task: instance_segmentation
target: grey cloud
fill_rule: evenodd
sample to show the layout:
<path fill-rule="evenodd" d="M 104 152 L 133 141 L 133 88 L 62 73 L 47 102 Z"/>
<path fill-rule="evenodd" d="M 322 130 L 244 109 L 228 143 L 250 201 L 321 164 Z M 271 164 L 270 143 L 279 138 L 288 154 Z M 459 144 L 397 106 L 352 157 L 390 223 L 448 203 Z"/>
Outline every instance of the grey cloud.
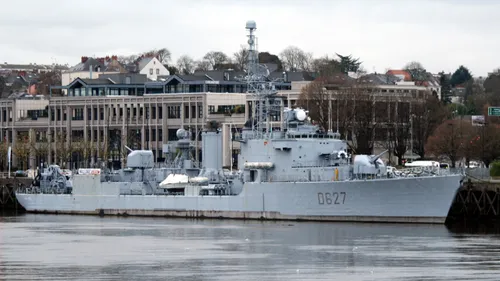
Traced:
<path fill-rule="evenodd" d="M 362 58 L 366 69 L 382 71 L 391 67 L 397 68 L 412 60 L 419 60 L 431 71 L 453 71 L 459 64 L 467 64 L 475 74 L 482 75 L 496 67 L 496 52 L 500 47 L 500 40 L 496 35 L 500 20 L 496 15 L 500 8 L 500 1 L 426 0 L 413 1 L 407 0 L 317 0 L 313 1 L 257 0 L 250 1 L 216 0 L 163 1 L 101 0 L 72 1 L 62 0 L 25 0 L 21 1 L 11 1 L 0 10 L 0 61 L 24 63 L 37 62 L 50 62 L 52 57 L 57 57 L 59 62 L 75 64 L 81 55 L 108 54 L 113 51 L 136 52 L 165 47 L 171 50 L 174 60 L 181 55 L 187 54 L 197 59 L 210 50 L 219 50 L 231 54 L 246 42 L 245 21 L 251 19 L 257 21 L 260 50 L 278 53 L 288 45 L 295 45 L 320 56 L 324 54 L 349 53 Z"/>

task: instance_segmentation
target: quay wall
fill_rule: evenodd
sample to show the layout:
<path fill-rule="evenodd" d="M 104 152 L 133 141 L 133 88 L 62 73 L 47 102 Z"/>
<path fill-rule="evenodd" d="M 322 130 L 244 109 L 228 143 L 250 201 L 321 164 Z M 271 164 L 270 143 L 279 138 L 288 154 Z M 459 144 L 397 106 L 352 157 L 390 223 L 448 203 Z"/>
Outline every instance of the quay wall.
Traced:
<path fill-rule="evenodd" d="M 10 211 L 8 210 L 17 211 L 24 211 L 24 209 L 17 201 L 15 197 L 15 188 L 22 186 L 29 186 L 33 179 L 25 178 L 0 178 L 0 210 L 5 211 Z"/>
<path fill-rule="evenodd" d="M 469 180 L 463 184 L 457 193 L 451 207 L 447 218 L 447 222 L 451 222 L 461 220 L 496 220 L 500 219 L 500 181 L 496 180 L 480 181 L 473 181 Z"/>

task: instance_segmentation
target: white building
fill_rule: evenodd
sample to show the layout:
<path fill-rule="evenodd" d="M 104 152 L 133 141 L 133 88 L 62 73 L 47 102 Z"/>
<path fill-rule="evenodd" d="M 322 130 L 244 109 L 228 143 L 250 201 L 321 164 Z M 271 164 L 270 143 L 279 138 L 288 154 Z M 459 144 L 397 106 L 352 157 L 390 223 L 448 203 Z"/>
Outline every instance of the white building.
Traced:
<path fill-rule="evenodd" d="M 158 76 L 167 76 L 171 74 L 168 70 L 157 58 L 153 57 L 147 57 L 149 58 L 144 58 L 139 61 L 138 64 L 138 70 L 140 74 L 144 74 L 148 76 L 146 77 L 151 80 L 156 81 L 158 78 Z"/>

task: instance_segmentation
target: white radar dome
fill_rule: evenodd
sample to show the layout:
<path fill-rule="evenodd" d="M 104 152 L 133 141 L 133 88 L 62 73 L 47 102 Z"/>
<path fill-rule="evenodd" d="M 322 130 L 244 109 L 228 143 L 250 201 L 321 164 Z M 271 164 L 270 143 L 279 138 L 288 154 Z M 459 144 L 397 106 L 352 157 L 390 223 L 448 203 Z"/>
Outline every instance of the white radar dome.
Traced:
<path fill-rule="evenodd" d="M 300 121 L 304 121 L 306 119 L 307 115 L 305 111 L 301 109 L 297 109 L 299 110 L 296 110 L 296 118 Z"/>
<path fill-rule="evenodd" d="M 252 20 L 250 20 L 246 22 L 246 29 L 256 29 L 256 22 Z"/>
<path fill-rule="evenodd" d="M 183 129 L 181 128 L 177 130 L 176 134 L 178 139 L 182 139 L 185 138 L 186 134 L 186 131 Z"/>

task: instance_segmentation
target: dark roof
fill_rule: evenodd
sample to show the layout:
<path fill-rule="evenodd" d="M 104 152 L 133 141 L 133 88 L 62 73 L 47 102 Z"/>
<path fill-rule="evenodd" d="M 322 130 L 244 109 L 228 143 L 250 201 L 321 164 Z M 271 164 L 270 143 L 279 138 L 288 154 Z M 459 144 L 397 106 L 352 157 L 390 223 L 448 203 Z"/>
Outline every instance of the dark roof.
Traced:
<path fill-rule="evenodd" d="M 206 76 L 210 78 L 211 80 L 216 81 L 238 81 L 237 78 L 245 75 L 245 72 L 241 71 L 225 70 L 220 70 L 202 71 L 198 71 L 200 70 L 193 72 L 195 73 L 191 76 L 203 77 L 201 76 Z M 205 80 L 207 79 L 202 79 Z"/>
<path fill-rule="evenodd" d="M 129 73 L 122 73 L 118 74 L 101 74 L 98 79 L 109 79 L 115 83 L 116 84 L 126 84 L 127 80 L 127 77 L 130 77 L 130 84 L 135 84 L 144 83 L 148 81 L 147 75 L 143 74 Z"/>
<path fill-rule="evenodd" d="M 84 63 L 80 63 L 70 68 L 68 71 L 71 72 L 88 71 L 92 65 L 93 71 L 97 71 L 99 67 L 102 71 L 103 70 L 105 69 L 105 65 L 102 63 L 98 61 L 93 58 L 88 58 Z"/>
<path fill-rule="evenodd" d="M 138 70 L 138 71 L 142 70 L 153 58 L 154 57 L 145 57 L 141 59 L 137 62 Z"/>
<path fill-rule="evenodd" d="M 241 81 L 237 78 L 242 78 L 247 74 L 243 71 L 223 70 L 199 71 L 199 70 L 194 72 L 194 76 L 201 76 L 205 75 L 215 81 Z M 286 82 L 297 81 L 313 81 L 314 77 L 310 73 L 303 71 L 299 72 L 286 72 Z M 269 77 L 271 80 L 280 79 L 285 79 L 285 75 L 280 71 L 275 71 L 270 73 Z"/>
<path fill-rule="evenodd" d="M 363 83 L 379 85 L 393 85 L 397 82 L 401 80 L 400 78 L 394 75 L 388 74 L 379 74 L 373 73 L 375 74 L 368 74 L 363 76 L 359 78 L 359 82 Z"/>
<path fill-rule="evenodd" d="M 293 82 L 300 81 L 313 81 L 314 77 L 309 73 L 304 71 L 294 72 L 286 72 L 276 71 L 271 73 L 270 72 L 269 78 L 274 80 L 275 79 L 284 79 L 284 82 L 290 82 L 295 81 Z"/>
<path fill-rule="evenodd" d="M 17 81 L 21 83 L 23 85 L 27 86 L 30 82 L 33 83 L 37 81 L 37 77 L 33 75 L 32 77 L 26 77 L 19 75 L 16 73 L 10 73 L 9 75 L 4 78 L 5 79 L 5 83 L 10 84 L 12 84 L 16 82 Z"/>
<path fill-rule="evenodd" d="M 184 81 L 221 81 L 207 75 L 196 75 L 192 74 L 194 75 L 176 75 L 179 77 Z"/>
<path fill-rule="evenodd" d="M 108 79 L 100 79 L 102 78 L 96 79 L 83 79 L 77 78 L 84 82 L 87 85 L 109 85 L 116 84 L 112 81 Z"/>

